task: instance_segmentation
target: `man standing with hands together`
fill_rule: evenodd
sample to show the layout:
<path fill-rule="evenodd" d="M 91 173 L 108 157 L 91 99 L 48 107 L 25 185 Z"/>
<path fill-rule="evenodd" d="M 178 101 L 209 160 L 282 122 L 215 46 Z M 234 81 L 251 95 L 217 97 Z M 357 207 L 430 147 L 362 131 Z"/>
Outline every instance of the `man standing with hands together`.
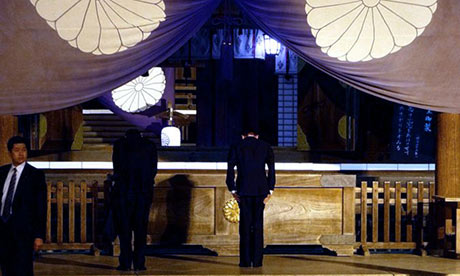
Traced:
<path fill-rule="evenodd" d="M 257 127 L 246 127 L 243 133 L 241 141 L 235 145 L 231 147 L 228 157 L 228 163 L 226 183 L 233 196 L 238 202 L 240 209 L 240 223 L 239 227 L 240 239 L 240 267 L 258 267 L 262 266 L 263 256 L 263 213 L 265 205 L 269 200 L 274 189 L 275 183 L 274 154 L 269 144 L 259 139 Z M 237 179 L 235 184 L 235 179 L 234 169 L 235 165 L 237 168 Z M 268 167 L 268 176 L 265 170 L 265 163 Z"/>
<path fill-rule="evenodd" d="M 33 275 L 33 251 L 37 251 L 42 245 L 45 237 L 46 221 L 46 185 L 44 173 L 30 165 L 26 162 L 28 153 L 27 142 L 23 137 L 16 136 L 9 139 L 7 145 L 12 164 L 7 165 L 0 167 L 0 265 L 3 276 L 29 276 Z"/>

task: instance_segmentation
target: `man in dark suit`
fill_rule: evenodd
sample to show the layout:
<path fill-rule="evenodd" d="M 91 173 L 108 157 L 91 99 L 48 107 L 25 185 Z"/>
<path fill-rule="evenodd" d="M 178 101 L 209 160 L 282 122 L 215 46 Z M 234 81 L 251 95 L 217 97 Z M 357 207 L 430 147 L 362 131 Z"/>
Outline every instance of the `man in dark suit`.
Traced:
<path fill-rule="evenodd" d="M 7 145 L 12 164 L 0 167 L 0 265 L 3 276 L 16 276 L 25 275 L 29 276 L 33 275 L 33 252 L 38 250 L 43 243 L 45 237 L 46 225 L 46 185 L 44 173 L 30 165 L 26 163 L 27 157 L 27 141 L 22 137 L 16 136 L 9 139 Z"/>
<path fill-rule="evenodd" d="M 226 182 L 227 186 L 239 204 L 240 210 L 240 223 L 239 227 L 240 239 L 240 267 L 262 267 L 263 253 L 263 213 L 265 205 L 270 198 L 275 186 L 274 154 L 269 144 L 259 139 L 257 128 L 250 127 L 243 131 L 242 139 L 239 143 L 231 147 L 228 158 L 228 164 Z M 235 184 L 235 179 L 234 169 L 235 165 L 237 168 L 237 179 Z M 265 170 L 265 163 L 268 167 L 268 176 Z"/>
<path fill-rule="evenodd" d="M 158 159 L 155 144 L 140 136 L 139 130 L 131 129 L 126 132 L 126 136 L 116 141 L 113 148 L 113 162 L 115 183 L 112 189 L 112 197 L 113 211 L 116 227 L 120 240 L 120 253 L 118 270 L 127 271 L 133 266 L 136 271 L 146 270 L 145 263 L 145 252 L 147 229 L 149 213 L 152 202 L 154 181 L 157 171 L 157 165 Z M 132 249 L 132 233 L 134 230 L 134 252 Z"/>

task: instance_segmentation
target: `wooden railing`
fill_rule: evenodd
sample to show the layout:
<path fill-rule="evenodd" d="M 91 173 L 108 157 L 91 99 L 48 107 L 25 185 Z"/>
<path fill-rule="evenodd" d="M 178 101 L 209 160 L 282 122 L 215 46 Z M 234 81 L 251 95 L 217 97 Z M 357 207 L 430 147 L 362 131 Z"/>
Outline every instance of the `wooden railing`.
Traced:
<path fill-rule="evenodd" d="M 364 181 L 355 189 L 356 217 L 356 230 L 357 246 L 362 248 L 366 253 L 370 249 L 419 249 L 422 253 L 427 241 L 427 237 L 435 234 L 427 235 L 426 231 L 431 231 L 430 226 L 434 224 L 432 214 L 434 202 L 434 182 L 392 182 Z M 47 183 L 47 217 L 46 240 L 42 250 L 96 250 L 94 244 L 99 241 L 102 235 L 104 216 L 107 206 L 104 207 L 104 193 L 108 193 L 97 181 L 93 181 L 88 185 L 85 181 L 75 182 L 52 181 Z"/>
<path fill-rule="evenodd" d="M 47 182 L 47 210 L 46 239 L 42 250 L 75 250 L 80 249 L 85 250 L 90 249 L 95 250 L 94 244 L 97 236 L 97 231 L 98 207 L 103 201 L 103 193 L 99 193 L 102 188 L 98 187 L 98 182 L 94 181 L 89 185 L 84 181 L 77 183 L 70 181 L 67 183 L 60 181 L 55 182 Z"/>
<path fill-rule="evenodd" d="M 363 181 L 360 187 L 356 188 L 356 199 L 358 219 L 357 228 L 357 238 L 365 254 L 371 249 L 416 249 L 420 250 L 420 254 L 425 254 L 424 248 L 427 241 L 425 240 L 428 235 L 424 234 L 433 223 L 432 214 L 433 210 L 435 187 L 433 182 L 426 183 L 422 182 L 414 183 L 410 181 L 403 183 L 398 181 L 394 182 L 387 181 L 383 182 L 374 181 L 370 183 Z"/>

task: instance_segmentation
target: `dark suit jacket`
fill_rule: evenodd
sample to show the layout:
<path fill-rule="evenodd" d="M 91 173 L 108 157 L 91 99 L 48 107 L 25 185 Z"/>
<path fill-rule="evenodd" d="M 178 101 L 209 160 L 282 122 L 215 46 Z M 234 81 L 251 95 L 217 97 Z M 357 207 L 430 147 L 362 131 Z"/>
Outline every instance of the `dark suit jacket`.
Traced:
<path fill-rule="evenodd" d="M 133 139 L 128 139 L 124 137 L 114 143 L 112 160 L 113 158 L 114 176 L 115 184 L 113 188 L 114 195 L 120 194 L 120 195 L 129 193 L 127 192 L 146 193 L 151 194 L 153 191 L 154 179 L 157 173 L 157 166 L 158 160 L 156 147 L 154 143 L 145 138 Z"/>
<path fill-rule="evenodd" d="M 269 190 L 273 190 L 275 185 L 274 154 L 269 144 L 261 140 L 252 137 L 248 137 L 230 148 L 228 159 L 228 164 L 226 181 L 229 191 L 236 190 L 238 195 L 243 196 L 264 196 L 269 194 Z M 234 171 L 235 164 L 238 171 L 236 184 L 234 180 L 235 176 Z M 265 167 L 266 163 L 268 167 L 268 175 L 266 174 Z"/>
<path fill-rule="evenodd" d="M 46 225 L 46 216 L 47 202 L 46 204 L 47 189 L 44 172 L 26 163 L 19 180 L 13 200 L 12 214 L 8 222 L 11 225 L 16 237 L 24 239 L 33 239 L 38 238 L 45 239 Z M 0 167 L 0 204 L 3 196 L 3 189 L 6 178 L 11 166 L 12 165 L 7 165 Z"/>

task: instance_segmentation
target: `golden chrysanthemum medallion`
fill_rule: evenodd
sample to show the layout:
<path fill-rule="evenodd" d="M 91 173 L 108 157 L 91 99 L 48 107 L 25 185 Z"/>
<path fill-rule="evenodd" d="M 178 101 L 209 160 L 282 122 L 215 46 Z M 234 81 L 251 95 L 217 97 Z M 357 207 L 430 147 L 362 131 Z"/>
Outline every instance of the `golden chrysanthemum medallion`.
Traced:
<path fill-rule="evenodd" d="M 228 221 L 232 223 L 239 223 L 239 219 L 240 211 L 237 201 L 233 198 L 225 202 L 223 209 L 224 218 Z"/>

